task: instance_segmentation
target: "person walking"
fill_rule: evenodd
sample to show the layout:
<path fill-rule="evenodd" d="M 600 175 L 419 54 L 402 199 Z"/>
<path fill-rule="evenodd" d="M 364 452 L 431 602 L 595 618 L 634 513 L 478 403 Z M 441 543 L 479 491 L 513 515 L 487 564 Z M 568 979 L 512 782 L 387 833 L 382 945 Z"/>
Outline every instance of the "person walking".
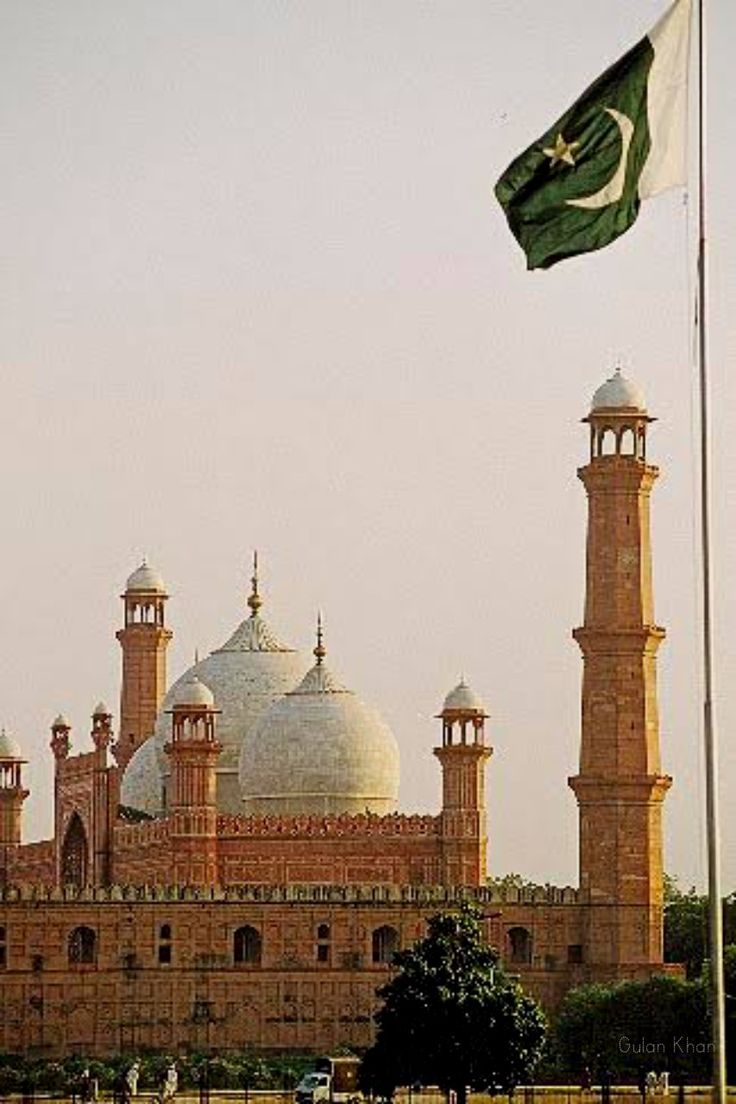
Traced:
<path fill-rule="evenodd" d="M 178 1086 L 178 1073 L 176 1064 L 173 1060 L 168 1067 L 162 1085 L 160 1095 L 160 1100 L 161 1104 L 166 1104 L 172 1100 L 176 1094 Z"/>
<path fill-rule="evenodd" d="M 127 1100 L 130 1100 L 138 1095 L 138 1085 L 140 1074 L 140 1061 L 136 1058 L 126 1072 L 125 1077 L 125 1093 Z"/>

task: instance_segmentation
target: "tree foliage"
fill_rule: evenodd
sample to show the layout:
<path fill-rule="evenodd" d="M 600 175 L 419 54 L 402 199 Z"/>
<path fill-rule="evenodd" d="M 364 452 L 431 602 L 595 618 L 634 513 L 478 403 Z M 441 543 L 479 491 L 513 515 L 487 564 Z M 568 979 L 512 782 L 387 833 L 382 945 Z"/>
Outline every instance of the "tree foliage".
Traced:
<path fill-rule="evenodd" d="M 171 1055 L 160 1052 L 137 1053 L 141 1065 L 140 1088 L 147 1093 L 158 1089 L 172 1057 L 176 1058 L 179 1074 L 179 1084 L 184 1089 L 197 1089 L 205 1079 L 210 1088 L 236 1090 L 251 1089 L 290 1090 L 302 1074 L 315 1063 L 312 1055 L 294 1055 L 286 1057 L 266 1057 L 247 1051 L 219 1054 L 195 1052 L 184 1055 Z M 130 1067 L 134 1054 L 120 1055 L 100 1060 L 74 1054 L 59 1061 L 0 1053 L 0 1096 L 24 1092 L 32 1086 L 34 1090 L 61 1097 L 71 1096 L 78 1084 L 82 1070 L 88 1068 L 102 1090 L 110 1092 L 119 1084 L 121 1074 Z"/>
<path fill-rule="evenodd" d="M 514 889 L 520 890 L 537 888 L 538 883 L 532 881 L 517 873 L 512 872 L 504 875 L 492 876 L 487 878 L 487 886 L 501 890 Z"/>
<path fill-rule="evenodd" d="M 685 965 L 687 977 L 692 979 L 700 976 L 708 953 L 708 897 L 697 893 L 693 886 L 686 892 L 679 889 L 676 878 L 665 876 L 664 943 L 665 961 Z M 736 893 L 723 899 L 723 927 L 725 944 L 736 944 Z"/>
<path fill-rule="evenodd" d="M 688 1080 L 708 1074 L 711 1059 L 708 1050 L 710 1031 L 705 988 L 702 982 L 661 975 L 645 981 L 626 981 L 611 985 L 594 984 L 582 986 L 569 992 L 562 1003 L 556 1019 L 554 1038 L 560 1068 L 574 1074 L 587 1066 L 600 1075 L 604 1069 L 622 1080 L 636 1080 L 643 1069 L 668 1070 L 676 1076 L 685 1075 Z"/>
<path fill-rule="evenodd" d="M 388 1098 L 399 1085 L 438 1085 L 442 1090 L 454 1090 L 460 1104 L 465 1100 L 467 1087 L 477 1091 L 510 1091 L 518 1084 L 530 1080 L 541 1054 L 546 1034 L 546 1023 L 538 1004 L 502 971 L 497 954 L 483 942 L 479 913 L 467 906 L 459 912 L 434 915 L 428 922 L 428 936 L 394 957 L 396 973 L 392 980 L 377 992 L 384 1002 L 375 1017 L 378 1029 L 376 1040 L 364 1057 L 361 1072 L 362 1087 Z"/>

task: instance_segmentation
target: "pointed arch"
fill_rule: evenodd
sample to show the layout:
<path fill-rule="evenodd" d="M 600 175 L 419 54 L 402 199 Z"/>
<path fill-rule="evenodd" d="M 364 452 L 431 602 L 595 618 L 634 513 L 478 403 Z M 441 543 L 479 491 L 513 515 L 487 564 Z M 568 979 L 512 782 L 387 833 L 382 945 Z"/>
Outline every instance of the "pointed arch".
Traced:
<path fill-rule="evenodd" d="M 81 888 L 88 883 L 89 857 L 89 849 L 86 830 L 79 814 L 74 812 L 69 821 L 64 837 L 61 853 L 61 883 L 65 885 L 73 885 Z"/>
<path fill-rule="evenodd" d="M 395 928 L 389 925 L 383 925 L 372 932 L 372 960 L 374 964 L 390 964 L 399 948 L 399 933 Z"/>
<path fill-rule="evenodd" d="M 516 926 L 508 929 L 509 961 L 514 964 L 530 964 L 532 960 L 532 936 L 530 931 L 526 928 L 520 926 Z"/>
<path fill-rule="evenodd" d="M 95 930 L 85 925 L 81 925 L 72 930 L 69 934 L 67 942 L 68 960 L 69 964 L 84 965 L 91 965 L 96 962 L 97 950 L 97 939 Z"/>
<path fill-rule="evenodd" d="M 260 933 L 253 927 L 248 924 L 235 930 L 233 937 L 233 959 L 235 964 L 244 965 L 260 965 L 262 954 L 262 942 Z"/>

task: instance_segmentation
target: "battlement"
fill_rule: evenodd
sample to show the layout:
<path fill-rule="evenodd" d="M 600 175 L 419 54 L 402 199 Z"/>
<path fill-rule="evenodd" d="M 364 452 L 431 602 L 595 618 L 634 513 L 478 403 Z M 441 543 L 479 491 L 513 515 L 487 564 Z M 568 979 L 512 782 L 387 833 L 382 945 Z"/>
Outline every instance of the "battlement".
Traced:
<path fill-rule="evenodd" d="M 93 751 L 81 752 L 58 761 L 57 769 L 62 776 L 65 782 L 84 779 L 100 767 L 98 753 Z"/>
<path fill-rule="evenodd" d="M 140 844 L 155 842 L 169 842 L 170 836 L 171 822 L 169 818 L 161 818 L 135 822 L 122 821 L 118 820 L 115 827 L 116 844 L 122 848 L 133 848 Z"/>
<path fill-rule="evenodd" d="M 258 815 L 254 816 L 221 814 L 218 818 L 217 825 L 218 836 L 223 838 L 244 836 L 267 837 L 311 837 L 334 838 L 355 836 L 370 837 L 425 836 L 440 835 L 440 817 L 416 814 L 411 815 L 395 813 L 386 815 L 366 814 L 276 816 L 272 815 Z"/>
<path fill-rule="evenodd" d="M 539 886 L 522 888 L 417 886 L 413 885 L 335 885 L 331 884 L 249 885 L 198 887 L 189 886 L 117 885 L 106 887 L 56 887 L 21 884 L 0 888 L 0 903 L 66 903 L 73 904 L 88 903 L 206 901 L 266 903 L 282 904 L 301 903 L 405 904 L 423 906 L 452 907 L 466 901 L 479 904 L 577 905 L 579 892 L 572 887 Z"/>

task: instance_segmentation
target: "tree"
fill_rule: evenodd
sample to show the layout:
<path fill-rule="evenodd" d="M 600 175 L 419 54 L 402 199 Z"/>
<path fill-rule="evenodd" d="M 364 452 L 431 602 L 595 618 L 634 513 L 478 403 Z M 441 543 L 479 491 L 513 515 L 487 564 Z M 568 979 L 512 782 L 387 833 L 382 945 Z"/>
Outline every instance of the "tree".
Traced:
<path fill-rule="evenodd" d="M 685 893 L 678 888 L 676 879 L 666 876 L 665 883 L 664 943 L 665 961 L 684 964 L 688 978 L 692 979 L 700 976 L 707 951 L 708 902 L 707 897 L 698 895 L 694 887 Z"/>
<path fill-rule="evenodd" d="M 685 964 L 688 979 L 696 978 L 702 974 L 704 963 L 708 955 L 708 897 L 697 893 L 693 886 L 686 893 L 679 889 L 676 878 L 665 876 L 664 946 L 666 962 Z M 723 921 L 724 941 L 726 945 L 736 943 L 736 894 L 732 894 L 723 899 Z"/>
<path fill-rule="evenodd" d="M 399 1085 L 437 1085 L 445 1091 L 454 1090 L 459 1104 L 465 1104 L 468 1087 L 476 1091 L 510 1091 L 518 1084 L 529 1080 L 541 1055 L 546 1035 L 546 1021 L 537 1003 L 501 971 L 498 954 L 483 942 L 479 912 L 467 905 L 458 912 L 434 915 L 428 922 L 428 935 L 409 949 L 396 954 L 393 963 L 397 973 L 389 983 L 377 991 L 384 1003 L 375 1016 L 378 1029 L 375 1044 L 365 1055 L 361 1069 L 361 1085 L 367 1090 L 389 1098 Z"/>
<path fill-rule="evenodd" d="M 520 874 L 512 872 L 504 875 L 487 877 L 487 885 L 492 888 L 496 888 L 500 890 L 515 889 L 520 890 L 537 888 L 537 883 L 526 878 Z"/>
<path fill-rule="evenodd" d="M 554 1027 L 554 1045 L 561 1072 L 576 1074 L 586 1066 L 596 1069 L 599 1075 L 604 1068 L 620 1078 L 636 1079 L 642 1069 L 668 1070 L 676 1075 L 685 1074 L 690 1078 L 703 1076 L 709 1068 L 709 1023 L 705 987 L 701 981 L 689 981 L 660 974 L 645 981 L 624 981 L 609 985 L 593 984 L 578 987 L 567 994 L 559 1010 Z"/>

